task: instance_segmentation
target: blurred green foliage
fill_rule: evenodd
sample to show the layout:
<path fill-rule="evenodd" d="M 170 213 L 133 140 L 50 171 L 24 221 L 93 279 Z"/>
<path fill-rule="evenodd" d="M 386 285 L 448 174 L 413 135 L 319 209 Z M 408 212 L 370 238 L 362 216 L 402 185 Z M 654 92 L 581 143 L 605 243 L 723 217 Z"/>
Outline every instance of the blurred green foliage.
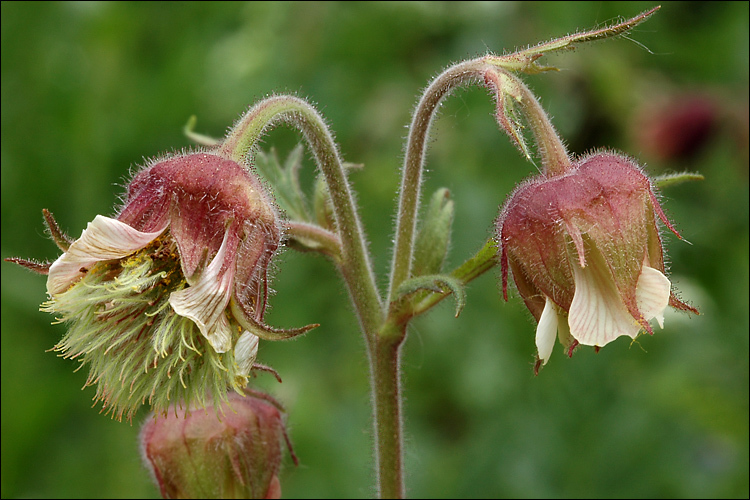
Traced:
<path fill-rule="evenodd" d="M 672 276 L 683 296 L 702 309 L 701 317 L 668 314 L 665 329 L 632 345 L 622 338 L 597 354 L 585 348 L 568 360 L 558 347 L 539 377 L 533 377 L 534 324 L 518 297 L 504 304 L 492 272 L 470 285 L 467 308 L 457 320 L 448 302 L 415 323 L 406 342 L 404 368 L 408 494 L 418 497 L 746 497 L 748 491 L 748 2 L 670 3 L 629 36 L 548 58 L 561 72 L 527 77 L 574 153 L 610 146 L 638 157 L 653 175 L 686 170 L 701 171 L 706 181 L 670 187 L 664 194 L 664 205 L 691 246 L 667 234 Z M 635 14 L 654 6 L 646 2 L 176 3 L 2 2 L 2 255 L 54 260 L 58 250 L 44 235 L 41 208 L 49 208 L 73 236 L 98 214 L 113 215 L 130 171 L 150 156 L 191 146 L 180 130 L 191 114 L 198 115 L 197 131 L 219 137 L 252 102 L 272 92 L 292 92 L 311 99 L 328 119 L 346 160 L 366 165 L 351 174 L 382 286 L 386 282 L 403 140 L 417 94 L 438 71 L 450 63 L 491 51 L 499 52 Z M 37 308 L 45 298 L 45 280 L 4 262 L 2 272 L 2 497 L 157 497 L 158 493 L 141 467 L 136 440 L 140 424 L 117 423 L 87 407 L 94 389 L 80 390 L 87 373 L 48 352 L 64 332 Z M 319 321 L 323 326 L 299 340 L 261 345 L 260 361 L 274 366 L 285 380 L 281 386 L 264 374 L 256 382 L 288 405 L 290 431 L 301 466 L 287 465 L 281 484 L 286 497 L 358 497 L 374 495 L 366 356 L 344 288 L 327 260 L 286 251 L 278 262 L 268 322 L 286 328 Z M 481 88 L 462 90 L 446 101 L 434 130 L 424 196 L 443 186 L 450 188 L 457 209 L 449 265 L 456 266 L 480 248 L 506 195 L 535 169 L 521 158 L 493 122 L 491 97 Z M 711 104 L 704 135 L 688 136 L 689 149 L 678 157 L 663 154 L 646 134 L 683 96 L 697 96 Z M 275 130 L 266 140 L 284 157 L 299 139 L 289 130 Z M 665 129 L 674 137 L 690 119 L 681 117 Z M 308 155 L 305 176 L 310 187 L 314 172 Z"/>

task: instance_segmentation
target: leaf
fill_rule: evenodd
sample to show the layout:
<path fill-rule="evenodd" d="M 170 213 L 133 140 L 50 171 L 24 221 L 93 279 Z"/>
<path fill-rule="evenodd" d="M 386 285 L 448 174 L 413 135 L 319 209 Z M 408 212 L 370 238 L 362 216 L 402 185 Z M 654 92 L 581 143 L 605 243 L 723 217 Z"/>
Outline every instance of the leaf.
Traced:
<path fill-rule="evenodd" d="M 655 186 L 659 188 L 670 187 L 682 183 L 692 181 L 700 181 L 706 178 L 702 175 L 697 173 L 685 172 L 679 173 L 667 174 L 655 177 L 652 181 Z"/>
<path fill-rule="evenodd" d="M 577 44 L 591 41 L 602 40 L 624 34 L 647 19 L 662 7 L 658 6 L 628 20 L 602 28 L 576 33 L 539 44 L 533 47 L 504 56 L 490 57 L 487 61 L 508 70 L 532 74 L 548 71 L 558 71 L 555 67 L 538 65 L 537 60 L 547 53 L 562 50 L 573 50 Z"/>
<path fill-rule="evenodd" d="M 499 124 L 508 135 L 511 140 L 528 161 L 533 161 L 526 141 L 523 132 L 524 126 L 521 120 L 520 111 L 517 106 L 523 103 L 523 93 L 516 80 L 504 71 L 500 70 L 487 75 L 487 78 L 492 78 L 493 85 L 498 91 L 497 101 L 496 118 Z"/>
<path fill-rule="evenodd" d="M 449 189 L 441 188 L 434 192 L 415 242 L 413 257 L 412 272 L 414 276 L 426 275 L 440 272 L 447 253 L 451 237 L 451 229 L 453 218 L 454 204 L 450 197 Z"/>
<path fill-rule="evenodd" d="M 307 206 L 306 198 L 300 187 L 298 174 L 302 164 L 303 145 L 299 144 L 290 152 L 282 167 L 280 163 L 275 149 L 271 148 L 270 152 L 258 151 L 254 158 L 255 166 L 261 175 L 271 184 L 277 202 L 281 209 L 285 211 L 288 217 L 293 220 L 305 222 L 312 222 Z"/>

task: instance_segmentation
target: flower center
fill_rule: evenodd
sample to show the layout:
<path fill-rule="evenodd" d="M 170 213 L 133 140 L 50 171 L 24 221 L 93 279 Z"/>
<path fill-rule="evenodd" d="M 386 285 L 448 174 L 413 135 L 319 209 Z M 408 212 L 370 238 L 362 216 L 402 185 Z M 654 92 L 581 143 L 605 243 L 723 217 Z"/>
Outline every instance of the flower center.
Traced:
<path fill-rule="evenodd" d="M 90 373 L 85 385 L 98 385 L 95 400 L 103 402 L 103 411 L 112 412 L 113 418 L 131 418 L 140 405 L 148 401 L 157 412 L 165 410 L 172 401 L 183 399 L 188 407 L 192 400 L 202 404 L 208 390 L 214 394 L 214 405 L 218 406 L 226 397 L 227 385 L 240 390 L 236 377 L 236 365 L 233 351 L 219 354 L 209 345 L 194 322 L 175 313 L 168 300 L 172 293 L 183 289 L 188 285 L 182 271 L 176 243 L 167 231 L 146 247 L 120 260 L 101 261 L 92 266 L 81 279 L 64 292 L 42 304 L 42 310 L 57 315 L 57 322 L 69 323 L 68 332 L 54 348 L 65 358 L 77 358 L 82 365 L 90 364 Z"/>

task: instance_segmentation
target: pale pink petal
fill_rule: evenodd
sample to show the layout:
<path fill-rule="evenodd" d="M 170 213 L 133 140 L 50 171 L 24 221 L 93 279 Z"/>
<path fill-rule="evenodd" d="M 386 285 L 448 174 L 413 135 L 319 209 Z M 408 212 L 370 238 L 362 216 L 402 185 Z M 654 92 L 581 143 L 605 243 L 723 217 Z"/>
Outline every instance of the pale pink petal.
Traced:
<path fill-rule="evenodd" d="M 97 215 L 93 221 L 89 223 L 79 239 L 73 242 L 67 251 L 50 266 L 47 284 L 47 290 L 50 295 L 62 293 L 81 276 L 86 273 L 80 269 L 87 269 L 97 262 L 123 258 L 143 248 L 162 234 L 165 228 L 155 232 L 141 232 L 124 223 L 112 218 Z"/>
<path fill-rule="evenodd" d="M 663 313 L 669 302 L 671 284 L 668 278 L 658 270 L 644 265 L 638 280 L 636 291 L 636 301 L 638 309 L 647 321 L 653 318 L 657 320 L 658 324 L 662 329 L 664 320 Z"/>
<path fill-rule="evenodd" d="M 172 293 L 169 298 L 169 302 L 175 312 L 179 315 L 190 319 L 195 322 L 203 335 L 219 354 L 228 351 L 231 347 L 232 332 L 225 314 L 230 298 L 234 275 L 234 265 L 224 266 L 227 252 L 229 231 L 227 232 L 220 248 L 213 260 L 203 271 L 198 281 L 194 284 L 182 290 Z"/>
<path fill-rule="evenodd" d="M 234 352 L 235 360 L 238 366 L 238 372 L 240 376 L 245 376 L 249 375 L 256 358 L 258 350 L 259 338 L 246 330 L 240 337 L 236 343 Z"/>
<path fill-rule="evenodd" d="M 556 308 L 550 298 L 546 296 L 546 302 L 537 327 L 536 334 L 536 344 L 539 358 L 545 365 L 552 353 L 558 329 L 558 316 Z"/>
<path fill-rule="evenodd" d="M 575 290 L 569 313 L 570 334 L 581 344 L 601 347 L 620 336 L 625 335 L 635 338 L 642 327 L 631 315 L 621 298 L 607 267 L 598 263 L 590 262 L 584 269 L 574 264 Z"/>

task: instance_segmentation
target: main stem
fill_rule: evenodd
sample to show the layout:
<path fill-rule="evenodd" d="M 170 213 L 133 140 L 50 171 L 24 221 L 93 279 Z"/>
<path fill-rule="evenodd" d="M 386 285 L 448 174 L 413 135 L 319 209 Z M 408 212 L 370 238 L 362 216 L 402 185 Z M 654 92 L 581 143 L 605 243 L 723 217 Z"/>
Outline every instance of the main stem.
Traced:
<path fill-rule="evenodd" d="M 405 498 L 405 489 L 403 471 L 403 453 L 400 360 L 400 350 L 405 334 L 405 329 L 398 329 L 397 325 L 386 324 L 371 346 L 370 360 L 372 367 L 373 394 L 375 402 L 375 423 L 377 450 L 376 455 L 378 474 L 378 486 L 380 498 Z"/>

